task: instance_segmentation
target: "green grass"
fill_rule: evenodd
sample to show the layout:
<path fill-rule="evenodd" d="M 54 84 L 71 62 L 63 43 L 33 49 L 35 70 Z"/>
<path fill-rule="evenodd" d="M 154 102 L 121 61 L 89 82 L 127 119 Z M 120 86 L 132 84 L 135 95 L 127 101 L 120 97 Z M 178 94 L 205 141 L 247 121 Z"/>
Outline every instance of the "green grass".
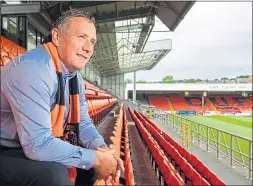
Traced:
<path fill-rule="evenodd" d="M 196 121 L 194 122 L 190 122 L 192 126 L 194 136 L 197 137 L 198 128 L 198 124 L 196 124 L 196 122 L 228 132 L 228 133 L 232 133 L 239 136 L 247 138 L 252 140 L 252 116 L 184 116 L 184 118 L 188 118 L 189 120 Z M 239 151 L 239 147 L 241 151 L 241 152 L 247 155 L 249 155 L 249 143 L 248 141 L 241 138 L 235 138 L 234 141 L 234 149 Z M 227 153 L 231 153 L 224 147 L 225 143 L 227 146 L 231 146 L 231 135 L 225 133 L 221 133 L 219 134 L 220 142 L 220 148 L 223 152 Z M 217 130 L 213 129 L 209 129 L 209 130 L 208 134 L 210 139 L 212 139 L 217 140 L 218 136 L 218 134 Z M 202 140 L 206 141 L 207 129 L 205 126 L 200 128 L 200 134 L 204 136 L 199 136 Z M 234 157 L 238 159 L 241 159 L 240 153 L 234 152 Z M 243 157 L 244 161 L 246 162 L 250 161 L 244 155 Z M 214 141 L 210 140 L 210 144 L 211 144 L 215 146 L 216 145 Z M 177 121 L 178 124 L 182 124 L 179 118 Z"/>

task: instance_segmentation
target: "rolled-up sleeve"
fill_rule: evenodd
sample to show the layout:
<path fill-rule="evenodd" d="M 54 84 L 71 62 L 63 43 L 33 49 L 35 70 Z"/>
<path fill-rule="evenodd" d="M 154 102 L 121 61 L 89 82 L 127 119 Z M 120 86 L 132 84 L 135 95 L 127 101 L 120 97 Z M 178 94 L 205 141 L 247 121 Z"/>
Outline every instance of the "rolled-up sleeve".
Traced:
<path fill-rule="evenodd" d="M 51 130 L 50 96 L 53 88 L 52 77 L 48 66 L 39 62 L 31 61 L 21 61 L 18 65 L 14 65 L 10 71 L 6 72 L 4 76 L 1 76 L 1 87 L 3 92 L 11 106 L 16 124 L 20 142 L 26 156 L 30 159 L 41 161 L 52 161 L 61 163 L 68 167 L 75 167 L 85 169 L 89 169 L 93 166 L 95 159 L 95 151 L 91 149 L 88 149 L 73 145 L 53 136 Z"/>
<path fill-rule="evenodd" d="M 104 145 L 105 144 L 104 139 L 99 133 L 96 128 L 91 119 L 88 113 L 88 110 L 87 105 L 85 101 L 85 93 L 84 82 L 81 75 L 78 73 L 79 82 L 81 82 L 79 88 L 80 86 L 80 124 L 79 131 L 80 129 L 79 135 L 80 141 L 82 146 L 86 148 L 96 150 L 100 145 Z"/>

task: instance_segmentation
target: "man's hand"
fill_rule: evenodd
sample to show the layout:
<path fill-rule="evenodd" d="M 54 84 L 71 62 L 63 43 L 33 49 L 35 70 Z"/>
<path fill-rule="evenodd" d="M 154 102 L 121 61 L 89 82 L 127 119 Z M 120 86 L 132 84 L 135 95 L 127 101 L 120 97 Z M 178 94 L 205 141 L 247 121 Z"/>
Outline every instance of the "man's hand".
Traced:
<path fill-rule="evenodd" d="M 115 160 L 117 161 L 117 165 L 115 174 L 113 174 L 107 177 L 106 182 L 108 184 L 113 180 L 117 183 L 119 182 L 120 174 L 120 173 L 125 171 L 124 167 L 123 162 L 121 159 L 114 156 Z M 113 155 L 115 151 L 113 148 L 114 148 L 114 146 L 112 143 L 109 147 L 107 146 L 102 147 L 104 148 L 98 147 L 97 149 L 98 151 L 106 153 L 111 154 Z"/>
<path fill-rule="evenodd" d="M 119 183 L 120 173 L 125 171 L 124 167 L 123 162 L 120 158 L 116 158 L 115 156 L 115 158 L 117 162 L 117 166 L 116 173 L 114 177 L 114 181 L 117 183 Z"/>
<path fill-rule="evenodd" d="M 109 153 L 109 151 L 107 152 L 102 152 L 97 150 L 96 152 L 96 156 L 95 161 L 93 167 L 94 168 L 95 168 L 98 173 L 99 177 L 98 179 L 105 179 L 105 180 L 110 177 L 109 176 L 117 174 L 116 173 L 117 168 L 118 164 L 117 161 L 114 157 L 113 154 Z"/>

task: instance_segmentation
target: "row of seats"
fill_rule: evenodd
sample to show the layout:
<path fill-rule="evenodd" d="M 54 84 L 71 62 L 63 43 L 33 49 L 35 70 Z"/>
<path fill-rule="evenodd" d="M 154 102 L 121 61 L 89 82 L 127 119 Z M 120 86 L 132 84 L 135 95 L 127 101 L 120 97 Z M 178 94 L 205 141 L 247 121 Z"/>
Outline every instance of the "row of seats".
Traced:
<path fill-rule="evenodd" d="M 124 131 L 123 129 L 124 137 L 124 159 L 125 171 L 125 175 L 126 185 L 135 185 L 133 169 L 132 162 L 131 163 L 130 148 L 129 135 L 127 123 L 126 114 L 125 110 L 123 110 L 123 119 Z"/>
<path fill-rule="evenodd" d="M 117 103 L 117 99 L 116 98 L 113 98 L 109 99 L 102 99 L 90 100 L 86 100 L 86 102 L 88 106 L 88 113 L 91 118 L 92 119 L 94 124 L 97 126 L 103 121 L 105 117 L 112 109 L 116 104 Z"/>
<path fill-rule="evenodd" d="M 180 172 L 181 170 L 182 175 L 185 179 L 186 183 L 190 182 L 195 185 L 196 184 L 201 184 L 207 185 L 209 181 L 210 185 L 225 185 L 214 173 L 205 166 L 201 160 L 200 160 L 194 155 L 190 153 L 183 147 L 174 140 L 166 133 L 163 131 L 159 130 L 159 134 L 157 130 L 158 127 L 143 114 L 142 113 L 138 113 L 135 111 L 141 119 L 146 125 L 149 129 L 148 130 L 153 134 L 155 138 L 161 146 L 166 152 L 169 156 L 169 160 L 171 161 L 173 165 L 177 167 Z M 156 130 L 154 127 L 152 126 L 156 126 Z"/>
<path fill-rule="evenodd" d="M 130 155 L 129 144 L 128 129 L 127 125 L 126 114 L 124 110 L 123 104 L 121 104 L 120 111 L 117 119 L 113 128 L 112 135 L 110 138 L 111 142 L 111 144 L 109 145 L 111 149 L 115 150 L 115 157 L 120 158 L 121 158 L 121 147 L 122 141 L 124 144 L 124 155 L 125 179 L 125 185 L 134 185 L 134 178 L 132 164 Z M 105 180 L 97 180 L 94 185 L 106 185 Z M 111 181 L 111 185 L 120 185 L 120 183 L 119 182 Z"/>
<path fill-rule="evenodd" d="M 170 96 L 156 95 L 153 95 L 149 96 L 149 103 L 159 109 L 166 110 L 171 110 L 169 104 L 172 104 L 172 107 L 177 111 L 194 111 L 198 112 L 211 111 L 227 111 L 225 110 L 220 110 L 221 107 L 234 107 L 239 112 L 248 111 L 252 111 L 252 102 L 250 101 L 250 97 L 246 98 L 241 95 L 229 95 L 223 96 L 219 95 L 213 96 L 209 96 L 204 98 L 204 107 L 202 107 L 202 96 L 200 95 L 194 95 L 186 97 L 178 95 L 177 97 L 176 95 Z"/>
<path fill-rule="evenodd" d="M 154 139 L 157 143 L 158 144 L 158 148 L 160 148 L 165 155 L 166 153 L 166 160 L 174 172 L 179 174 L 181 179 L 183 180 L 183 184 L 184 183 L 195 185 L 201 183 L 201 185 L 206 185 L 204 181 L 201 180 L 201 176 L 196 172 L 195 173 L 195 177 L 198 179 L 194 179 L 186 177 L 184 173 L 188 171 L 189 170 L 182 170 L 181 168 L 183 164 L 183 163 L 187 163 L 186 162 L 182 162 L 183 158 L 182 159 L 177 149 L 175 148 L 162 137 L 162 131 L 159 132 L 143 118 L 140 114 L 135 111 L 134 112 L 143 124 L 147 130 L 152 135 Z M 191 181 L 186 181 L 186 179 L 187 178 Z"/>
<path fill-rule="evenodd" d="M 159 145 L 158 149 L 159 148 L 163 149 L 165 154 L 168 159 L 169 163 L 171 163 L 175 170 L 181 177 L 184 181 L 185 184 L 190 185 L 225 185 L 220 179 L 201 162 L 197 157 L 190 153 L 164 132 L 159 129 L 154 123 L 147 118 L 144 114 L 134 111 L 135 115 L 139 118 L 142 123 L 151 134 Z M 159 168 L 159 162 L 158 165 Z"/>
<path fill-rule="evenodd" d="M 0 36 L 0 50 L 1 58 L 0 56 L 1 62 L 0 66 L 2 67 L 6 65 L 6 63 L 7 63 L 14 58 L 19 55 L 25 52 L 27 50 L 22 47 L 21 47 L 14 42 L 2 36 Z"/>
<path fill-rule="evenodd" d="M 152 163 L 155 162 L 155 171 L 159 170 L 163 178 L 164 185 L 184 185 L 184 181 L 168 160 L 168 159 L 165 154 L 161 149 L 156 141 L 152 136 L 147 130 L 142 123 L 130 108 L 128 108 L 129 112 L 139 131 L 141 137 L 147 146 L 153 158 L 152 159 Z"/>
<path fill-rule="evenodd" d="M 87 99 L 101 99 L 112 98 L 112 96 L 105 91 L 100 88 L 99 88 L 94 85 L 90 83 L 86 80 L 85 79 L 84 83 L 86 91 L 86 95 Z"/>
<path fill-rule="evenodd" d="M 123 104 L 121 104 L 119 115 L 117 119 L 116 120 L 114 127 L 113 126 L 112 136 L 110 138 L 111 142 L 112 143 L 108 146 L 115 151 L 115 157 L 120 158 L 121 146 L 121 140 L 123 125 Z M 97 180 L 94 185 L 106 185 L 105 180 Z M 113 179 L 111 182 L 111 185 L 119 185 L 119 183 L 116 183 Z"/>

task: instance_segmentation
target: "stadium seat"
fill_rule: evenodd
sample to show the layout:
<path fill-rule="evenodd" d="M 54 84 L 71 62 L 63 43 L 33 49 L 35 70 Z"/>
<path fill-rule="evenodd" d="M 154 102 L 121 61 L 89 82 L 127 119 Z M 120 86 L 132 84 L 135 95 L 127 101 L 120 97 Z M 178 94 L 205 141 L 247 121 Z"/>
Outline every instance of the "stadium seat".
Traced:
<path fill-rule="evenodd" d="M 194 169 L 191 170 L 193 170 L 192 175 L 191 181 L 192 185 L 201 185 L 202 183 L 202 178 L 200 174 Z"/>
<path fill-rule="evenodd" d="M 170 184 L 173 185 L 181 186 L 182 185 L 183 186 L 184 184 L 185 186 L 184 181 L 178 173 L 169 172 L 171 173 L 171 180 Z"/>
<path fill-rule="evenodd" d="M 191 157 L 191 161 L 190 162 L 192 166 L 196 169 L 198 169 L 198 166 L 200 162 L 198 158 L 194 155 L 192 153 Z"/>
<path fill-rule="evenodd" d="M 211 184 L 206 180 L 203 178 L 201 180 L 201 185 L 208 186 Z"/>
<path fill-rule="evenodd" d="M 0 36 L 0 40 L 1 56 L 1 67 L 5 66 L 6 64 L 14 58 L 21 54 L 25 52 L 26 50 L 18 45 L 12 41 L 2 36 Z"/>
<path fill-rule="evenodd" d="M 224 186 L 227 185 L 217 177 L 217 175 L 210 171 L 210 177 L 209 181 L 211 185 L 215 185 Z"/>

